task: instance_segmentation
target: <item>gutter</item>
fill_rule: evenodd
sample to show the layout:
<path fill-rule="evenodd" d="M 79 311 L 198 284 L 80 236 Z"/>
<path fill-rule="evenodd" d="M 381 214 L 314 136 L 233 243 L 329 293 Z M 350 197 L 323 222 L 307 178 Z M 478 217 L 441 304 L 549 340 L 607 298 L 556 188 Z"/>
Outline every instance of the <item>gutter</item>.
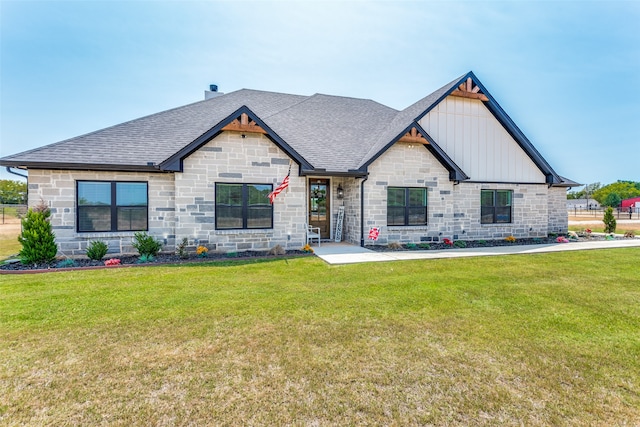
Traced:
<path fill-rule="evenodd" d="M 369 173 L 364 171 L 358 170 L 350 170 L 346 172 L 342 171 L 328 171 L 325 169 L 318 168 L 316 169 L 301 169 L 300 176 L 321 176 L 338 177 L 342 177 L 365 178 Z"/>
<path fill-rule="evenodd" d="M 360 229 L 361 234 L 360 245 L 362 247 L 366 246 L 364 244 L 365 239 L 364 238 L 364 184 L 368 179 L 368 175 L 364 177 L 364 178 L 361 182 L 361 204 L 360 208 L 361 212 L 360 211 L 361 219 Z"/>
<path fill-rule="evenodd" d="M 7 166 L 6 169 L 7 172 L 14 175 L 19 176 L 23 178 L 28 179 L 28 176 L 17 172 L 12 170 L 10 166 Z"/>

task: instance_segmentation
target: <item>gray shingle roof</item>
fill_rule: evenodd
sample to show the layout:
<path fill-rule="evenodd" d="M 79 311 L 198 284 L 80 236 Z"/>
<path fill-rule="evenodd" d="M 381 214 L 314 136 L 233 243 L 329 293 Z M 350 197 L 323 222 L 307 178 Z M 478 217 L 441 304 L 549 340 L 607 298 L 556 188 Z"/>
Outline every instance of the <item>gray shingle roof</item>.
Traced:
<path fill-rule="evenodd" d="M 399 111 L 371 100 L 317 94 L 310 96 L 293 95 L 245 89 L 144 117 L 63 141 L 0 159 L 0 165 L 33 168 L 71 168 L 117 170 L 156 170 L 160 164 L 175 167 L 176 157 L 184 157 L 189 150 L 197 148 L 197 143 L 213 134 L 230 115 L 242 108 L 247 108 L 275 134 L 269 135 L 303 159 L 303 164 L 313 170 L 340 173 L 365 172 L 368 165 L 398 139 L 409 127 L 417 125 L 417 121 L 452 91 L 461 82 L 469 76 L 476 80 L 471 72 L 452 81 L 403 110 Z M 452 179 L 466 179 L 464 172 L 431 140 L 430 149 L 450 172 Z M 540 156 L 516 127 L 516 136 L 523 140 L 523 147 L 532 156 Z M 545 173 L 561 180 L 542 158 L 542 169 L 548 169 Z M 503 113 L 493 98 L 487 93 L 498 112 Z M 513 125 L 504 112 L 504 122 Z"/>
<path fill-rule="evenodd" d="M 268 116 L 302 101 L 308 97 L 250 90 L 240 90 L 229 94 L 183 106 L 137 119 L 56 143 L 0 159 L 3 164 L 18 166 L 24 163 L 31 167 L 36 167 L 40 164 L 49 166 L 58 164 L 62 166 L 101 165 L 112 168 L 146 166 L 149 161 L 158 164 L 194 140 L 244 104 L 250 103 L 256 114 Z"/>

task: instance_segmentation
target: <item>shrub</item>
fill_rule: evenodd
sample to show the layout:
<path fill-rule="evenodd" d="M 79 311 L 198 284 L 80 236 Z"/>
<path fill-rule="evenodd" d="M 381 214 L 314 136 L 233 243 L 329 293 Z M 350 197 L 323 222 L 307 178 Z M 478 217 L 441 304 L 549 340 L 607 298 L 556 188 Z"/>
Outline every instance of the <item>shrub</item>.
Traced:
<path fill-rule="evenodd" d="M 188 258 L 187 245 L 188 247 L 188 238 L 184 237 L 186 238 L 183 238 L 181 243 L 177 246 L 176 254 L 182 259 L 184 259 Z"/>
<path fill-rule="evenodd" d="M 56 265 L 57 268 L 66 268 L 73 267 L 77 264 L 76 263 L 73 259 L 67 258 L 66 259 L 59 261 Z"/>
<path fill-rule="evenodd" d="M 467 246 L 467 245 L 466 241 L 460 240 L 454 242 L 454 246 L 457 248 L 466 248 Z"/>
<path fill-rule="evenodd" d="M 443 243 L 451 247 L 453 247 L 454 243 L 453 240 L 446 238 L 444 238 L 443 241 Z"/>
<path fill-rule="evenodd" d="M 137 261 L 138 264 L 149 263 L 155 261 L 155 259 L 154 255 L 148 254 L 143 254 L 141 255 L 140 255 Z"/>
<path fill-rule="evenodd" d="M 396 242 L 391 242 L 393 243 L 389 243 L 388 248 L 388 249 L 393 250 L 398 250 L 402 249 L 402 245 L 400 243 Z"/>
<path fill-rule="evenodd" d="M 149 255 L 155 257 L 162 248 L 162 243 L 161 243 L 153 237 L 149 235 L 145 232 L 135 232 L 134 235 L 134 239 L 131 245 L 139 252 L 140 256 Z"/>
<path fill-rule="evenodd" d="M 55 242 L 55 235 L 52 229 L 49 219 L 51 213 L 48 207 L 42 201 L 41 204 L 29 210 L 26 215 L 22 220 L 22 232 L 18 239 L 22 246 L 19 256 L 23 264 L 29 264 L 48 263 L 53 261 L 57 253 L 57 246 Z"/>
<path fill-rule="evenodd" d="M 114 259 L 109 259 L 104 262 L 104 265 L 107 266 L 114 266 L 119 265 L 121 264 L 121 260 L 117 258 L 112 258 Z"/>
<path fill-rule="evenodd" d="M 269 250 L 268 254 L 270 255 L 274 255 L 279 256 L 284 255 L 286 252 L 284 248 L 280 245 L 278 244 Z"/>
<path fill-rule="evenodd" d="M 314 251 L 312 247 L 308 244 L 306 244 L 302 249 L 303 252 L 308 253 L 314 253 Z"/>
<path fill-rule="evenodd" d="M 624 238 L 635 238 L 635 231 L 631 230 L 624 232 Z"/>
<path fill-rule="evenodd" d="M 477 243 L 481 245 L 486 245 L 487 243 L 487 241 L 485 240 L 479 240 Z"/>
<path fill-rule="evenodd" d="M 90 241 L 87 247 L 86 251 L 86 255 L 89 259 L 97 261 L 101 260 L 105 256 L 108 251 L 108 246 L 105 242 L 97 240 L 93 240 L 95 241 Z"/>
<path fill-rule="evenodd" d="M 510 243 L 514 243 L 516 242 L 516 238 L 512 235 L 511 235 L 507 237 L 506 236 L 505 241 L 506 241 Z"/>
<path fill-rule="evenodd" d="M 591 238 L 592 230 L 587 228 L 588 229 L 584 229 L 577 232 L 576 233 L 577 236 L 580 237 L 584 238 L 589 239 Z"/>
<path fill-rule="evenodd" d="M 614 233 L 616 229 L 616 220 L 614 217 L 613 212 L 613 208 L 611 207 L 607 207 L 604 214 L 603 220 L 604 226 L 605 224 L 604 231 L 606 233 Z"/>
<path fill-rule="evenodd" d="M 421 249 L 423 249 L 427 250 L 431 248 L 430 244 L 426 243 L 420 243 L 419 245 L 418 243 L 418 247 Z"/>

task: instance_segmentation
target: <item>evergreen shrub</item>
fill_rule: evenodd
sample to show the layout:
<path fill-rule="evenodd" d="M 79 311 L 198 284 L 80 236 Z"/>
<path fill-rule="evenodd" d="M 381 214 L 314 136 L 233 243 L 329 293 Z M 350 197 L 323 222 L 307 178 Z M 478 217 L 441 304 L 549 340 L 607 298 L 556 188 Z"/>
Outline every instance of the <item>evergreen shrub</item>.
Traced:
<path fill-rule="evenodd" d="M 162 247 L 162 243 L 157 240 L 153 237 L 149 235 L 145 232 L 135 232 L 134 235 L 134 239 L 131 245 L 138 251 L 141 256 L 146 255 L 150 255 L 155 258 Z"/>
<path fill-rule="evenodd" d="M 613 208 L 611 207 L 607 207 L 605 211 L 603 219 L 604 227 L 604 232 L 607 233 L 614 233 L 616 229 L 617 223 L 615 218 L 613 214 Z"/>
<path fill-rule="evenodd" d="M 86 252 L 87 257 L 92 260 L 98 261 L 102 259 L 106 255 L 108 251 L 108 246 L 105 242 L 97 240 L 93 240 L 95 241 L 90 241 L 87 247 Z"/>
<path fill-rule="evenodd" d="M 37 206 L 30 209 L 22 220 L 22 232 L 18 239 L 22 246 L 19 256 L 23 264 L 29 264 L 50 263 L 55 259 L 57 252 L 57 246 L 55 242 L 55 235 L 49 220 L 51 213 L 48 207 L 43 201 Z"/>

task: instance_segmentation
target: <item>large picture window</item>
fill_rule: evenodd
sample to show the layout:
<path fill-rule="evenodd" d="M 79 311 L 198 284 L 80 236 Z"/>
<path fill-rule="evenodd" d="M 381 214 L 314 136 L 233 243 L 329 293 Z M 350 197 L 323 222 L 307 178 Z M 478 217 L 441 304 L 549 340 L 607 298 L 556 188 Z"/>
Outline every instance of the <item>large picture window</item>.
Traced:
<path fill-rule="evenodd" d="M 427 188 L 397 187 L 388 187 L 387 192 L 387 225 L 394 226 L 402 226 L 423 225 L 427 225 Z"/>
<path fill-rule="evenodd" d="M 144 231 L 148 230 L 148 184 L 144 182 L 79 181 L 77 181 L 77 232 Z"/>
<path fill-rule="evenodd" d="M 512 223 L 512 190 L 481 190 L 481 224 L 507 223 Z"/>
<path fill-rule="evenodd" d="M 215 219 L 216 229 L 260 229 L 273 228 L 273 208 L 267 196 L 272 190 L 272 184 L 238 184 L 216 183 L 215 188 L 216 193 L 215 214 Z"/>

